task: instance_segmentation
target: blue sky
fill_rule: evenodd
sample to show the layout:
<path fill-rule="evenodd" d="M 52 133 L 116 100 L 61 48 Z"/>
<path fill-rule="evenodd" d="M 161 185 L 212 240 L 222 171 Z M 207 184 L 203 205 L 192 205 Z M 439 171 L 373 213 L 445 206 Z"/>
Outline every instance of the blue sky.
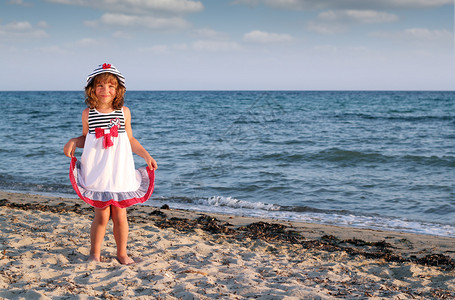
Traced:
<path fill-rule="evenodd" d="M 128 90 L 387 90 L 455 90 L 454 19 L 453 0 L 213 0 L 209 1 L 175 0 L 8 0 L 0 2 L 0 63 L 3 73 L 0 90 L 82 90 L 87 74 L 98 65 L 107 62 L 116 66 L 125 75 Z"/>

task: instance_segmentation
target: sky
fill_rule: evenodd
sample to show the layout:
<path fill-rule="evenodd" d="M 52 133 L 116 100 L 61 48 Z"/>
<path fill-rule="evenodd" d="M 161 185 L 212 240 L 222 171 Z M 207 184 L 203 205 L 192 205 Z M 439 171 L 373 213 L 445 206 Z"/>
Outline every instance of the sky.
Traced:
<path fill-rule="evenodd" d="M 454 17 L 454 0 L 181 0 L 2 0 L 0 4 L 0 90 L 82 90 L 88 74 L 100 64 L 109 63 L 117 67 L 125 77 L 127 90 L 455 90 Z"/>

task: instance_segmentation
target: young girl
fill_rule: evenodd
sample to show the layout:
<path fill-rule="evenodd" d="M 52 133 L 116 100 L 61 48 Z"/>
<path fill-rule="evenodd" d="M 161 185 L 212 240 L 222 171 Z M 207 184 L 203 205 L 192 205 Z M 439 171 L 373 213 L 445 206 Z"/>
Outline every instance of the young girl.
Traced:
<path fill-rule="evenodd" d="M 88 76 L 85 91 L 87 108 L 82 112 L 82 136 L 70 139 L 64 147 L 65 155 L 72 158 L 70 168 L 70 179 L 74 189 L 80 198 L 95 208 L 95 215 L 91 227 L 91 247 L 89 260 L 101 261 L 101 248 L 109 218 L 113 219 L 113 232 L 117 247 L 117 259 L 122 264 L 130 264 L 135 262 L 127 255 L 127 246 L 128 226 L 126 208 L 134 204 L 146 202 L 153 192 L 154 182 L 154 172 L 157 168 L 157 163 L 133 136 L 131 125 L 131 117 L 130 110 L 124 106 L 125 81 L 123 76 L 112 64 L 102 64 Z M 132 151 L 145 159 L 148 167 L 135 170 Z M 74 156 L 76 147 L 84 148 L 80 162 Z"/>

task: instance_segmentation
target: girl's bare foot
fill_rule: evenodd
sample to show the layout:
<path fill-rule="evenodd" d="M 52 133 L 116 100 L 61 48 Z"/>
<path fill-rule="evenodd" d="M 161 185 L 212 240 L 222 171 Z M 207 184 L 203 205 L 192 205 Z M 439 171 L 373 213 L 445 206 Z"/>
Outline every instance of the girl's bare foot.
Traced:
<path fill-rule="evenodd" d="M 120 263 L 126 265 L 135 264 L 135 261 L 128 256 L 118 256 L 117 258 Z"/>
<path fill-rule="evenodd" d="M 101 257 L 99 256 L 94 255 L 90 255 L 87 261 L 89 262 L 93 262 L 93 261 L 97 262 L 101 262 Z"/>

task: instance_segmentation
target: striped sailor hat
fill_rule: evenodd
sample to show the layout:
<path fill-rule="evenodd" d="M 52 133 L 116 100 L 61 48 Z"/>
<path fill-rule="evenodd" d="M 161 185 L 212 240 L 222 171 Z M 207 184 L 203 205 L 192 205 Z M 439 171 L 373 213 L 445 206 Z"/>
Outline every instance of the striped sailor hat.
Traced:
<path fill-rule="evenodd" d="M 104 63 L 103 65 L 99 65 L 96 69 L 92 71 L 92 73 L 88 75 L 87 80 L 86 87 L 91 83 L 94 77 L 100 74 L 105 73 L 110 73 L 116 75 L 120 84 L 124 87 L 126 88 L 125 84 L 125 80 L 124 76 L 120 73 L 116 67 L 110 64 Z"/>

